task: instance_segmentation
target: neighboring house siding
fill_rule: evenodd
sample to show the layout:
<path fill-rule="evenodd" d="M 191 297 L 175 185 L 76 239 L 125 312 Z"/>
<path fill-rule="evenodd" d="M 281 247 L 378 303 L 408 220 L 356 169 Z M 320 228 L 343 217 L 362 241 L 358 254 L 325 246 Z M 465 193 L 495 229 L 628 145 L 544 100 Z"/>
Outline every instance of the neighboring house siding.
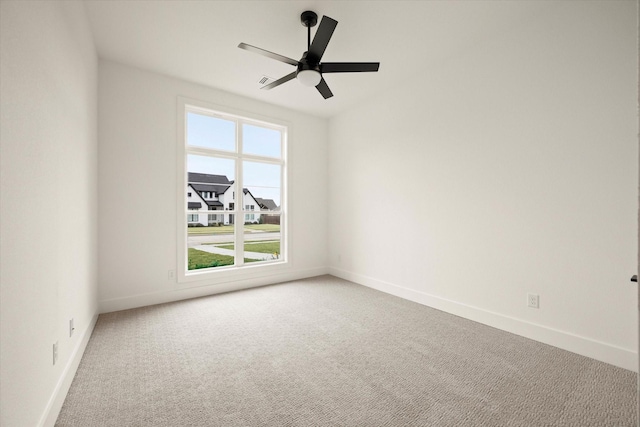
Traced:
<path fill-rule="evenodd" d="M 223 200 L 224 209 L 225 211 L 231 209 L 231 205 L 234 201 L 233 197 L 235 189 L 235 185 L 230 185 L 225 192 L 225 193 L 220 196 Z M 229 214 L 224 214 L 224 223 L 229 224 L 236 221 L 232 221 Z"/>
<path fill-rule="evenodd" d="M 263 199 L 256 197 L 248 190 L 244 188 L 241 205 L 235 205 L 236 194 L 235 183 L 220 175 L 194 174 L 190 173 L 189 178 L 198 180 L 188 183 L 188 193 L 187 202 L 191 204 L 193 212 L 197 212 L 198 218 L 190 216 L 187 223 L 192 224 L 199 223 L 206 226 L 213 222 L 220 222 L 226 224 L 236 223 L 237 219 L 231 218 L 231 214 L 223 212 L 233 209 L 242 210 L 248 207 L 249 212 L 237 215 L 242 219 L 242 223 L 246 222 L 257 223 L 261 220 L 261 211 L 275 211 L 280 210 L 271 199 Z M 222 211 L 218 214 L 206 213 L 209 209 Z M 200 209 L 193 209 L 193 203 L 201 203 Z"/>
<path fill-rule="evenodd" d="M 244 215 L 244 222 L 258 222 L 260 218 L 260 214 L 259 213 L 261 209 L 259 204 L 250 192 L 244 190 L 243 195 L 243 207 L 249 206 L 253 206 L 253 212 Z"/>
<path fill-rule="evenodd" d="M 235 185 L 231 183 L 223 176 L 198 174 L 198 178 L 201 182 L 189 182 L 188 186 L 187 195 L 188 209 L 202 213 L 192 215 L 199 215 L 197 220 L 191 215 L 188 219 L 188 223 L 191 224 L 199 223 L 206 226 L 211 223 L 218 222 L 228 225 L 236 222 L 232 215 L 224 212 L 230 210 L 233 203 L 234 203 Z M 256 212 L 261 209 L 253 197 L 249 196 L 246 204 L 254 205 Z M 193 204 L 195 202 L 201 203 L 201 207 L 197 210 L 193 209 L 189 209 L 189 203 Z M 216 210 L 221 212 L 215 214 L 206 212 L 209 210 Z M 253 215 L 257 218 L 252 221 L 258 221 L 259 215 Z M 216 179 L 222 181 L 222 183 L 215 182 Z M 235 206 L 236 210 L 243 206 Z"/>
<path fill-rule="evenodd" d="M 208 222 L 207 219 L 207 214 L 201 214 L 197 212 L 208 210 L 206 202 L 194 188 L 189 184 L 187 192 L 187 205 L 189 212 L 187 219 L 188 224 L 192 224 L 199 223 L 206 226 Z M 189 205 L 193 206 L 198 203 L 200 203 L 200 208 L 196 209 L 190 208 Z"/>

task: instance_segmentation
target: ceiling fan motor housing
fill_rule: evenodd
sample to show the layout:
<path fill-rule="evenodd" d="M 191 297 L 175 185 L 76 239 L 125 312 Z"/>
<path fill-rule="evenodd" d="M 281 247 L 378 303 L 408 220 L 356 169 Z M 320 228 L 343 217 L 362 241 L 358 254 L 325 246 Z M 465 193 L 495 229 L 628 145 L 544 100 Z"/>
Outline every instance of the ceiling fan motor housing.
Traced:
<path fill-rule="evenodd" d="M 309 52 L 304 52 L 303 56 L 298 63 L 297 68 L 297 72 L 299 72 L 305 70 L 311 70 L 315 71 L 320 72 L 320 70 L 319 61 L 315 61 L 312 59 L 308 59 L 307 57 L 307 53 Z"/>

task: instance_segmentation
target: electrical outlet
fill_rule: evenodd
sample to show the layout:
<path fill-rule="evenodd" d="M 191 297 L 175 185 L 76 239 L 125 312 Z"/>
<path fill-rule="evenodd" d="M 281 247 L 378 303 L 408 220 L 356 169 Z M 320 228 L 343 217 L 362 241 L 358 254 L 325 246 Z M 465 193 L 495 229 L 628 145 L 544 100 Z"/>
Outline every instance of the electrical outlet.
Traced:
<path fill-rule="evenodd" d="M 72 337 L 75 329 L 74 324 L 74 320 L 72 317 L 69 322 L 69 337 Z"/>
<path fill-rule="evenodd" d="M 168 278 L 169 280 L 173 280 L 175 277 L 175 270 L 168 270 Z"/>
<path fill-rule="evenodd" d="M 58 342 L 56 341 L 53 345 L 53 365 L 55 365 L 57 361 L 58 357 Z"/>
<path fill-rule="evenodd" d="M 539 309 L 539 295 L 529 293 L 527 299 L 527 303 L 528 307 Z"/>

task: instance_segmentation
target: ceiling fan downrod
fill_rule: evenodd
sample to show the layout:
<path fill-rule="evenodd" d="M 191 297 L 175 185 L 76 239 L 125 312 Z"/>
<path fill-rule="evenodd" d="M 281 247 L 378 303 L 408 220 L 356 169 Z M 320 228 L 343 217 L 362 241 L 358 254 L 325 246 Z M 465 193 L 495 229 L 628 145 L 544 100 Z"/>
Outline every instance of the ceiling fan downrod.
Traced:
<path fill-rule="evenodd" d="M 312 11 L 306 11 L 301 14 L 301 22 L 303 26 L 307 27 L 308 38 L 307 51 L 310 47 L 311 43 L 311 28 L 317 24 L 317 14 Z"/>

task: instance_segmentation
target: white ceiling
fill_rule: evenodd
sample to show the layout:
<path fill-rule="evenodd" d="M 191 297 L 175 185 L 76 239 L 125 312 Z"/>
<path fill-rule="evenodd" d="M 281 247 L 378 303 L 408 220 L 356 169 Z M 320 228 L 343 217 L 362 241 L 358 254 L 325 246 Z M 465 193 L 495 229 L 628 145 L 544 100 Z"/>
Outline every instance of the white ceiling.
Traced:
<path fill-rule="evenodd" d="M 258 1 L 84 0 L 100 57 L 323 117 L 331 117 L 411 76 L 419 74 L 428 78 L 430 68 L 495 36 L 505 36 L 508 30 L 537 14 L 552 3 L 535 1 L 326 1 Z M 322 60 L 329 62 L 361 62 L 380 61 L 379 73 L 357 73 L 324 75 L 335 96 L 325 101 L 315 88 L 308 88 L 293 80 L 269 91 L 260 89 L 259 79 L 264 75 L 277 79 L 293 71 L 295 67 L 237 48 L 241 41 L 298 60 L 306 48 L 307 39 L 306 28 L 300 24 L 300 14 L 307 9 L 331 17 L 339 22 Z"/>

